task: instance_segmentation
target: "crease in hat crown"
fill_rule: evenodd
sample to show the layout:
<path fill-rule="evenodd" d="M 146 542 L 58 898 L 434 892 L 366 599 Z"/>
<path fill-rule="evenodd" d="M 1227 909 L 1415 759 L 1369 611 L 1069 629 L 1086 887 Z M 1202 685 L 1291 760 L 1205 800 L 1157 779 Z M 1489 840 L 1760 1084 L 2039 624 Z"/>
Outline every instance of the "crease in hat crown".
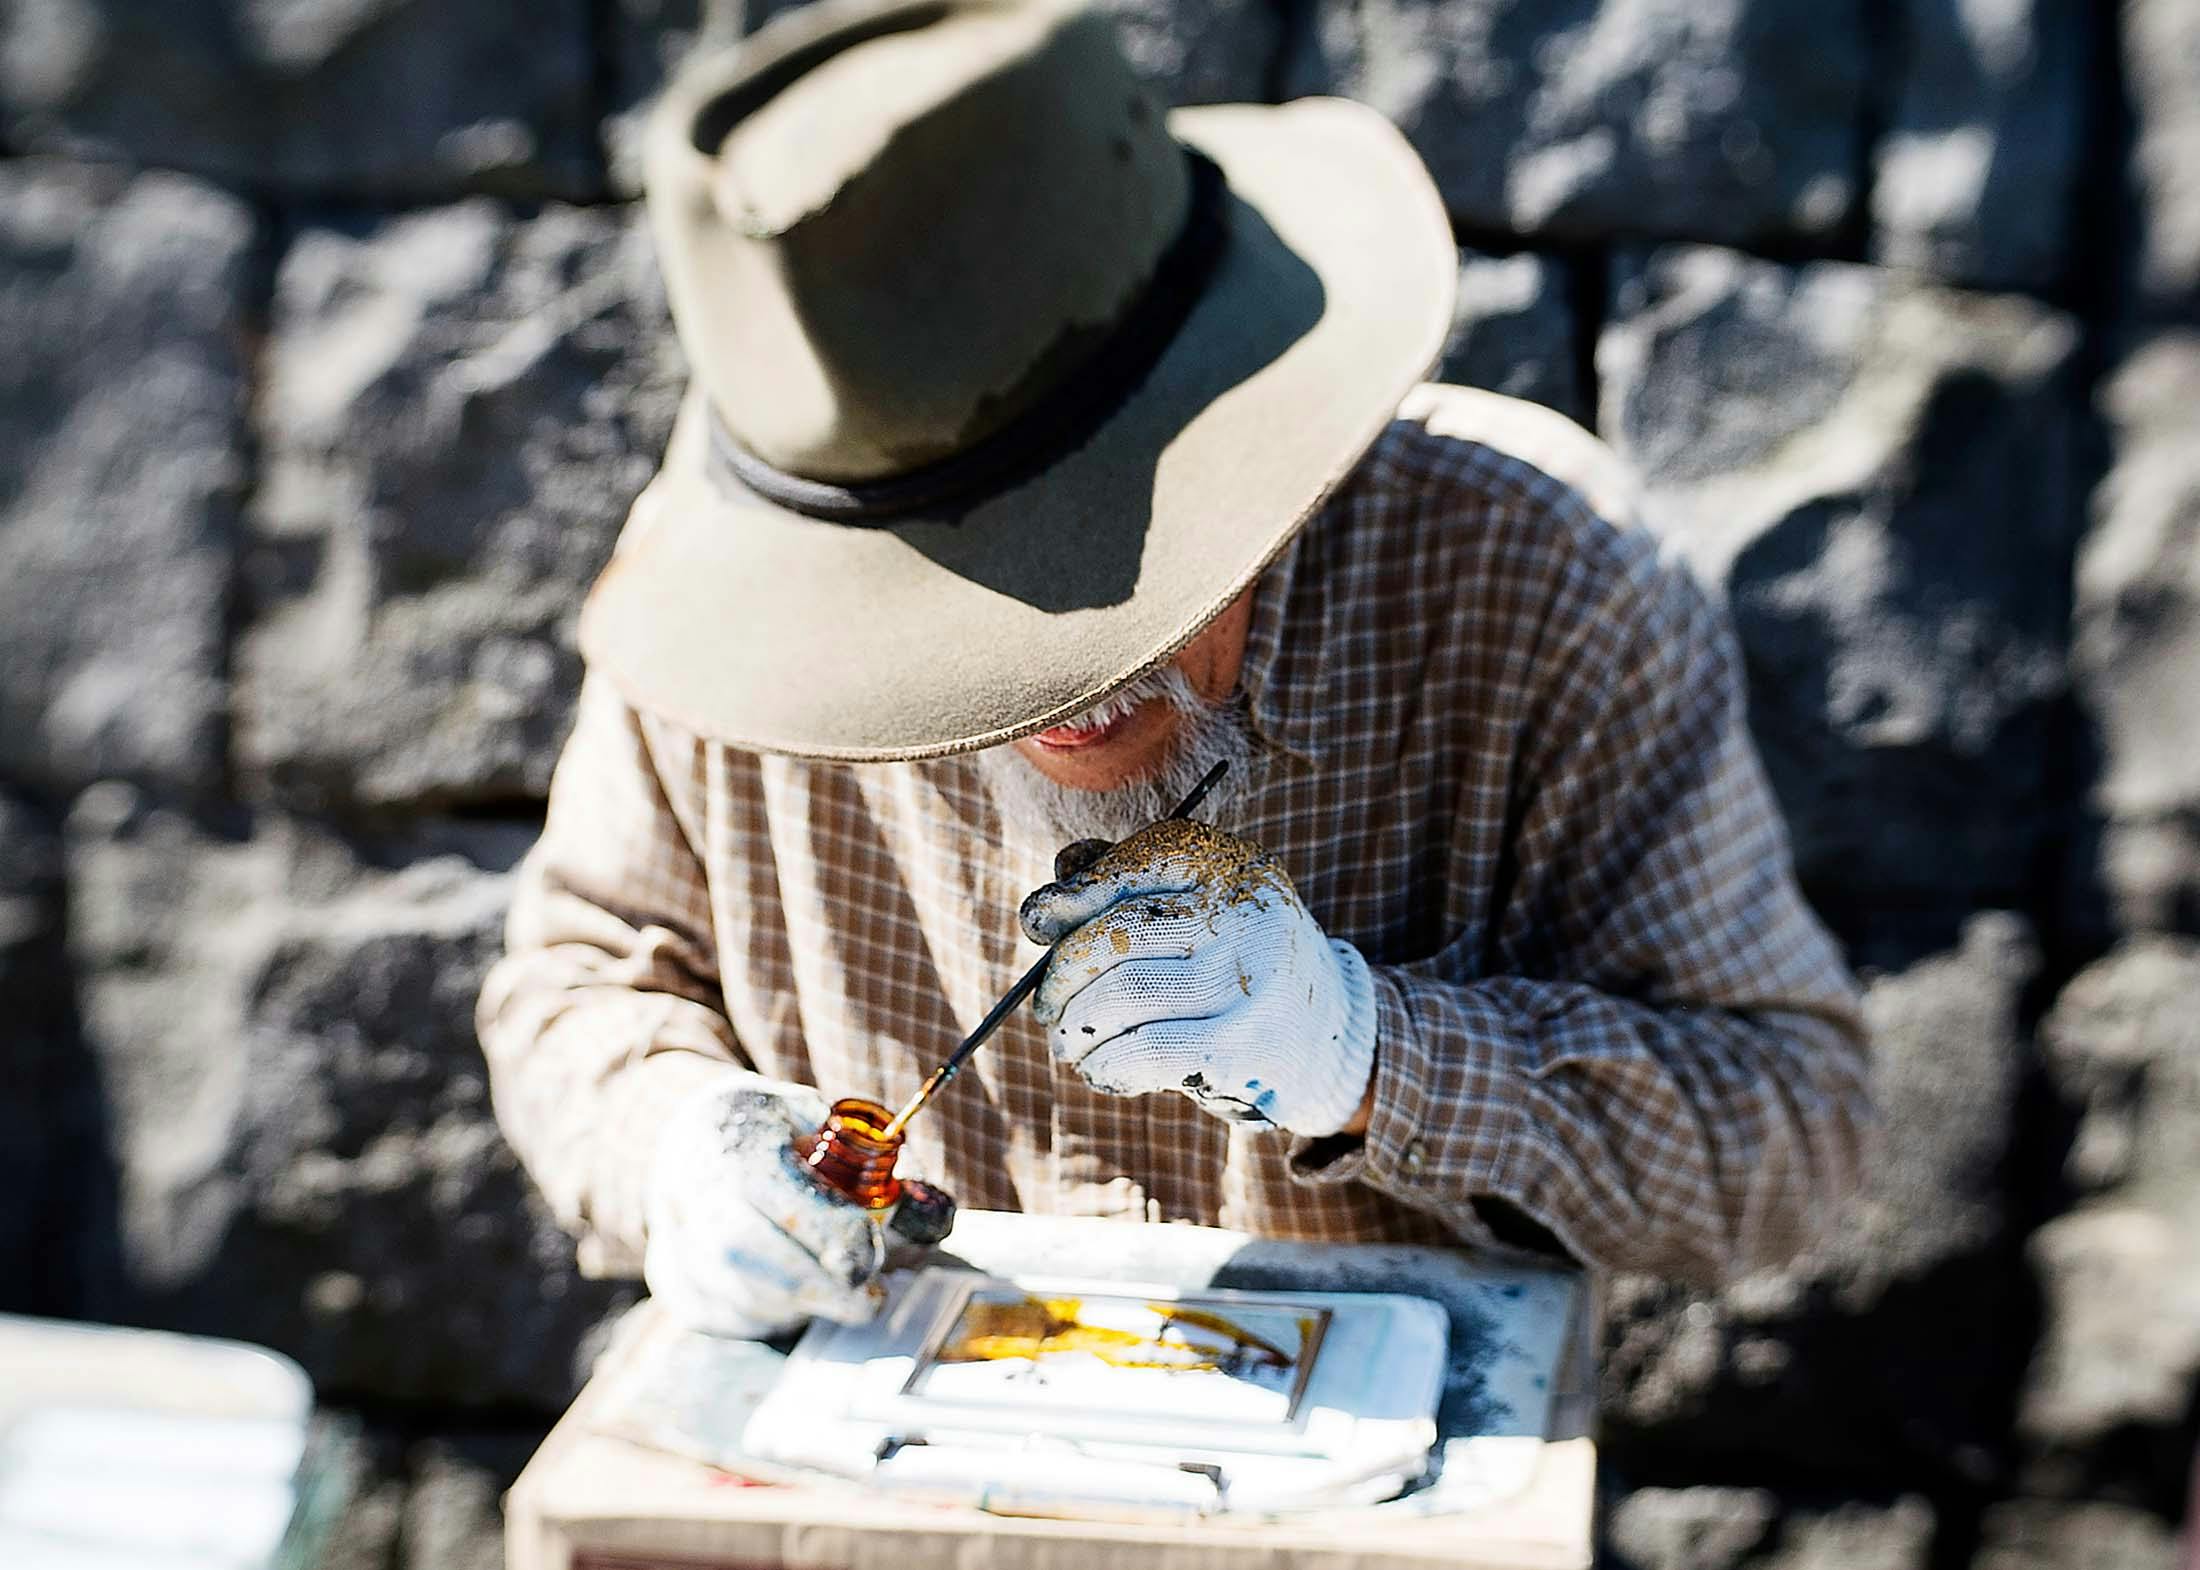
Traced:
<path fill-rule="evenodd" d="M 1167 131 L 1161 106 L 1131 74 L 1105 17 L 1053 0 L 824 0 L 773 21 L 731 56 L 707 58 L 682 75 L 654 113 L 649 146 L 649 207 L 675 318 L 713 412 L 743 449 L 802 479 L 853 484 L 901 476 L 966 452 L 1074 378 L 1140 296 L 1185 223 L 1190 191 L 1185 152 Z"/>

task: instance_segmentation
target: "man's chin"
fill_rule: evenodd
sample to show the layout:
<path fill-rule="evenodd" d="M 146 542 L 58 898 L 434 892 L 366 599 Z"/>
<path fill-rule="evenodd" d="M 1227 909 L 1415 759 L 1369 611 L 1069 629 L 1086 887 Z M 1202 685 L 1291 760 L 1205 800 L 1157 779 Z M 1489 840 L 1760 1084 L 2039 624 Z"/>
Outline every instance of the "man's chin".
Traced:
<path fill-rule="evenodd" d="M 1121 840 L 1167 814 L 1217 759 L 1231 761 L 1234 772 L 1202 816 L 1208 816 L 1251 787 L 1253 755 L 1250 739 L 1238 714 L 1224 707 L 1193 716 L 1164 703 L 1160 736 L 1143 735 L 1144 707 L 1125 717 L 1122 733 L 1066 747 L 1049 747 L 1037 736 L 971 755 L 1001 816 L 1004 833 L 1058 846 L 1087 837 Z"/>

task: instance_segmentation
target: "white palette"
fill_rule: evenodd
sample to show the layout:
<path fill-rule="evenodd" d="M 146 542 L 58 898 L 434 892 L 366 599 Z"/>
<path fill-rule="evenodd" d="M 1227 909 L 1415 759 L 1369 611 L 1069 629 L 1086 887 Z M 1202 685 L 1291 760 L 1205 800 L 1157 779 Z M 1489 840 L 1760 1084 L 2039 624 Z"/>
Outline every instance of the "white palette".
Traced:
<path fill-rule="evenodd" d="M 1429 1300 L 1389 1294 L 1231 1291 L 1040 1277 L 1001 1277 L 935 1267 L 903 1281 L 880 1319 L 866 1326 L 813 1325 L 746 1426 L 740 1448 L 764 1460 L 1015 1510 L 1264 1511 L 1325 1507 L 1388 1498 L 1423 1473 L 1436 1438 L 1435 1413 L 1445 1371 L 1446 1314 Z"/>

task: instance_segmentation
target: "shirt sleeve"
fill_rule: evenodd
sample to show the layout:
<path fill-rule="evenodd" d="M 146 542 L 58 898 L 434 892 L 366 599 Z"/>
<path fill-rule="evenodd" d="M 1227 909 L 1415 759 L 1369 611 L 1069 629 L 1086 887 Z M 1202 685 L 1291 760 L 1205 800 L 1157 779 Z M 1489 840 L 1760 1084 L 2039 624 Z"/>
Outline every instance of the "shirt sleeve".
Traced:
<path fill-rule="evenodd" d="M 1723 617 L 1684 570 L 1647 560 L 1581 626 L 1535 695 L 1514 842 L 1519 848 L 1494 950 L 1465 938 L 1425 960 L 1372 966 L 1379 1016 L 1372 1112 L 1363 1142 L 1302 1142 L 1293 1152 L 1294 1175 L 1306 1183 L 1364 1182 L 1444 1221 L 1463 1237 L 1487 1239 L 1488 1200 L 1526 1215 L 1580 1262 L 1707 1282 L 1788 1259 L 1814 1239 L 1857 1182 L 1871 1118 L 1864 1035 L 1854 981 L 1794 885 L 1786 837 L 1748 733 L 1739 662 Z"/>
<path fill-rule="evenodd" d="M 574 729 L 554 774 L 544 833 L 518 870 L 503 954 L 486 977 L 476 1014 L 497 1117 L 507 1138 L 565 1227 L 577 1235 L 580 1266 L 586 1275 L 639 1275 L 643 1247 L 642 1198 L 654 1134 L 675 1102 L 748 1069 L 723 1011 L 704 870 L 665 792 L 640 720 L 599 677 L 584 681 Z"/>

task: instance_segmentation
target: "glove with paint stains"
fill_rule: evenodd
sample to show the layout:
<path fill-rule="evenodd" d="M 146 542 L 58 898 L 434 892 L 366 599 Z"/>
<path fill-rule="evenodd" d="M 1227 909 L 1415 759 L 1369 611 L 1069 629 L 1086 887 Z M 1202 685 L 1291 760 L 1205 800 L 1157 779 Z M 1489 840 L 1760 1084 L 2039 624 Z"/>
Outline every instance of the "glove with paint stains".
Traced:
<path fill-rule="evenodd" d="M 1083 843 L 1057 863 L 1058 878 L 1024 900 L 1023 929 L 1036 942 L 1058 945 L 1034 999 L 1034 1014 L 1048 1026 L 1052 1054 L 1100 1092 L 1129 1095 L 1172 1089 L 1230 1121 L 1269 1123 L 1309 1137 L 1337 1133 L 1356 1118 L 1375 1064 L 1376 1009 L 1367 965 L 1353 945 L 1326 936 L 1273 858 L 1255 844 L 1195 821 L 1160 822 L 1097 855 Z"/>
<path fill-rule="evenodd" d="M 644 1277 L 652 1294 L 679 1324 L 720 1334 L 757 1339 L 789 1332 L 814 1316 L 857 1324 L 873 1319 L 885 1297 L 877 1278 L 885 1260 L 888 1227 L 912 1241 L 933 1241 L 947 1230 L 938 1207 L 951 1214 L 953 1201 L 926 1185 L 908 1185 L 916 1196 L 883 1223 L 880 1215 L 827 1192 L 806 1175 L 788 1151 L 791 1138 L 819 1127 L 828 1106 L 813 1088 L 741 1073 L 685 1102 L 662 1128 L 652 1157 L 645 1196 Z"/>

